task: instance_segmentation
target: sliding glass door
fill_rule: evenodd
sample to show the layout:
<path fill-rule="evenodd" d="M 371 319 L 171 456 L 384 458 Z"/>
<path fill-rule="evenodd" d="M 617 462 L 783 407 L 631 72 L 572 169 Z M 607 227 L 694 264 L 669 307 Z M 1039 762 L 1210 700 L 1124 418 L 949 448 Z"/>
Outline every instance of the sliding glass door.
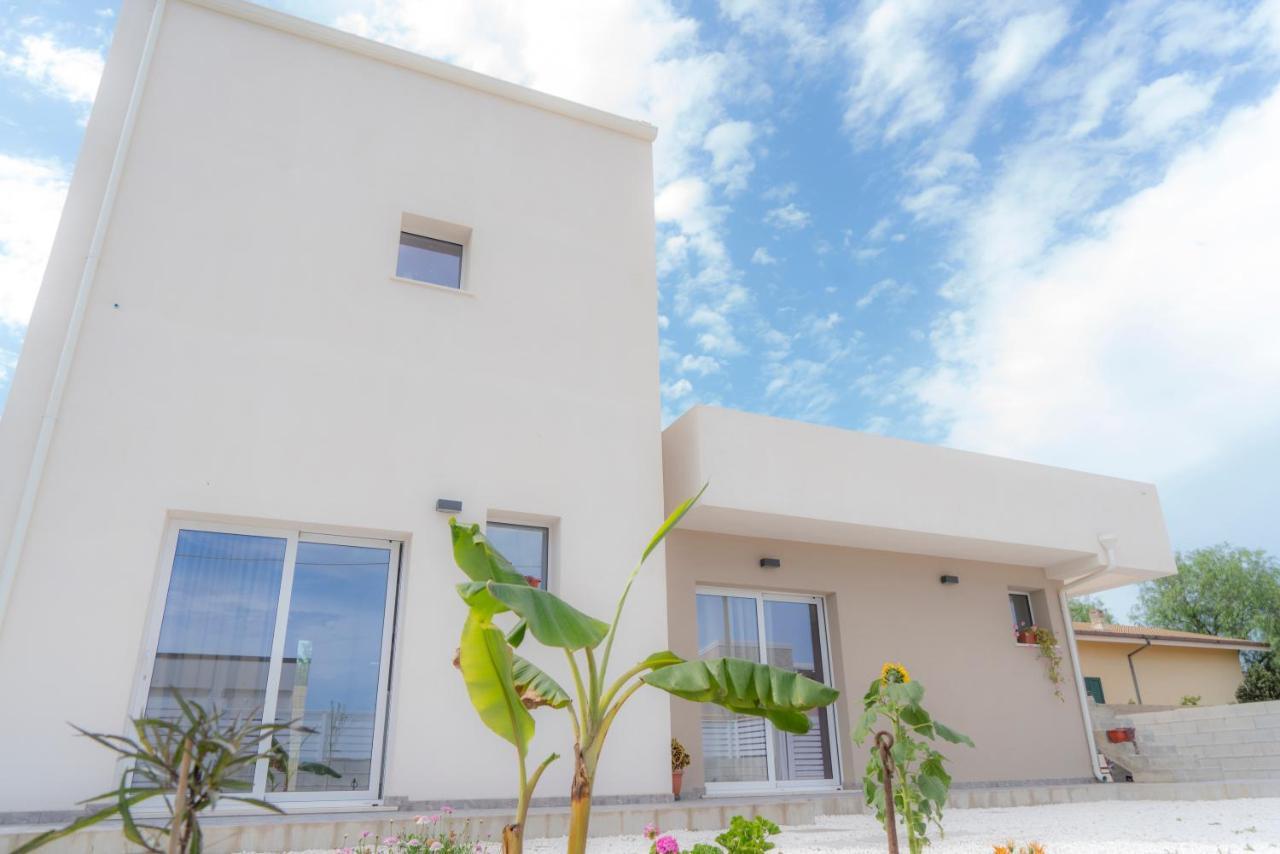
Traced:
<path fill-rule="evenodd" d="M 175 695 L 224 710 L 228 715 L 280 722 L 296 720 L 312 732 L 288 732 L 260 746 L 262 757 L 247 778 L 256 796 L 284 800 L 318 800 L 378 797 L 389 671 L 391 632 L 400 550 L 399 542 L 185 523 L 170 534 L 168 581 L 164 593 L 161 620 L 151 648 L 151 666 L 142 688 L 141 711 L 149 716 L 173 719 L 179 715 Z"/>
<path fill-rule="evenodd" d="M 702 706 L 702 749 L 707 790 L 709 794 L 794 788 L 831 789 L 839 785 L 834 720 L 829 708 L 810 712 L 811 730 L 803 736 L 780 732 L 762 718 L 734 714 L 711 704 Z M 747 591 L 700 589 L 696 595 L 700 658 L 732 657 L 743 658 L 793 670 L 826 684 L 831 684 L 824 609 L 821 597 L 756 593 Z"/>

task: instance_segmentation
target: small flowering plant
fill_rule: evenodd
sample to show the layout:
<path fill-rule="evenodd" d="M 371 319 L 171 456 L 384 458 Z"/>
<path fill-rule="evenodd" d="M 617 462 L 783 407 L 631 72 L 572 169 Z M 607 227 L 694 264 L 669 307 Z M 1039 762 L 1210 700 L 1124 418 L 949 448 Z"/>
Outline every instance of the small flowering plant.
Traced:
<path fill-rule="evenodd" d="M 662 835 L 655 840 L 650 850 L 650 854 L 679 854 L 680 850 L 677 840 L 672 835 Z"/>
<path fill-rule="evenodd" d="M 853 741 L 859 745 L 871 739 L 870 755 L 863 781 L 866 800 L 890 836 L 896 840 L 895 814 L 905 822 L 910 854 L 919 854 L 928 843 L 927 831 L 931 823 L 941 831 L 942 810 L 948 796 L 952 779 L 944 767 L 945 757 L 932 746 L 937 738 L 953 744 L 974 745 L 970 738 L 933 719 L 923 707 L 924 687 L 912 678 L 906 667 L 897 662 L 887 662 L 864 696 L 864 711 L 853 733 Z M 892 789 L 892 801 L 887 803 L 886 789 Z"/>
<path fill-rule="evenodd" d="M 354 847 L 342 847 L 339 854 L 483 854 L 486 850 L 484 843 L 473 839 L 465 825 L 462 832 L 440 828 L 443 815 L 450 815 L 454 810 L 446 805 L 441 810 L 441 814 L 416 816 L 413 823 L 422 830 L 397 832 L 390 826 L 386 835 L 380 838 L 372 831 L 363 831 Z"/>
<path fill-rule="evenodd" d="M 1046 850 L 1043 845 L 1037 842 L 1030 842 L 1024 846 L 1020 846 L 1015 842 L 1011 840 L 1001 845 L 993 845 L 994 854 L 1046 854 Z"/>

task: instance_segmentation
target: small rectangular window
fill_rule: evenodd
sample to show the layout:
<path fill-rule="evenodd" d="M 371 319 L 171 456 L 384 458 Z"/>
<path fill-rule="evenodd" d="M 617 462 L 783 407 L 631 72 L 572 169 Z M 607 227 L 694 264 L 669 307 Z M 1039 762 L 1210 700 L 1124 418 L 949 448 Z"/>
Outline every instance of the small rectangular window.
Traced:
<path fill-rule="evenodd" d="M 1010 592 L 1008 597 L 1015 631 L 1029 628 L 1035 625 L 1029 594 Z"/>
<path fill-rule="evenodd" d="M 407 232 L 401 230 L 396 272 L 397 277 L 424 283 L 457 289 L 461 288 L 463 245 Z"/>
<path fill-rule="evenodd" d="M 549 529 L 545 527 L 495 522 L 488 522 L 486 535 L 491 544 L 518 570 L 546 590 L 548 582 L 549 544 Z"/>

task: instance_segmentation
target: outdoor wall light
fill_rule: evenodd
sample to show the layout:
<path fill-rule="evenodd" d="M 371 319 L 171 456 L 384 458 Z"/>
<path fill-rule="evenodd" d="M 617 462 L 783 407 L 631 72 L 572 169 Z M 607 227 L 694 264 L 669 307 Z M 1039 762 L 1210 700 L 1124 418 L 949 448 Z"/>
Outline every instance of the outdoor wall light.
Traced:
<path fill-rule="evenodd" d="M 442 513 L 461 513 L 463 506 L 462 500 L 444 499 L 437 499 L 435 506 L 436 511 Z"/>
<path fill-rule="evenodd" d="M 955 575 L 942 575 L 940 580 L 943 585 L 955 585 L 959 583 L 959 577 Z"/>
<path fill-rule="evenodd" d="M 759 562 L 760 567 L 768 569 L 780 568 L 782 562 L 777 558 L 761 558 Z"/>

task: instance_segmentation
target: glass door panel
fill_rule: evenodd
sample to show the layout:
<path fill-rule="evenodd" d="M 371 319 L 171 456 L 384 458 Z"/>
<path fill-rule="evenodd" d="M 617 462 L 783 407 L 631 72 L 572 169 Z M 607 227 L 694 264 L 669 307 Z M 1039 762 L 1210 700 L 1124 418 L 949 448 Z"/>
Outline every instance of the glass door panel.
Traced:
<path fill-rule="evenodd" d="M 737 783 L 769 780 L 768 737 L 764 718 L 734 714 L 712 704 L 703 704 L 701 724 L 705 781 L 709 783 Z M 704 659 L 730 657 L 759 661 L 761 653 L 756 599 L 714 594 L 697 594 L 697 617 L 699 644 L 699 657 Z"/>
<path fill-rule="evenodd" d="M 228 719 L 251 717 L 259 722 L 265 702 L 279 594 L 284 572 L 287 539 L 181 529 L 178 536 L 156 652 L 143 715 L 176 722 L 181 716 L 176 697 L 225 712 Z M 250 783 L 255 773 L 250 765 L 234 775 L 241 782 Z"/>
<path fill-rule="evenodd" d="M 827 682 L 824 664 L 820 613 L 817 603 L 767 599 L 763 601 L 767 643 L 767 664 L 798 672 L 818 682 Z M 809 711 L 811 728 L 807 734 L 799 735 L 773 730 L 775 780 L 780 781 L 834 781 L 828 708 Z"/>
<path fill-rule="evenodd" d="M 810 711 L 811 730 L 802 736 L 779 732 L 763 718 L 732 714 L 712 704 L 702 705 L 702 745 L 705 779 L 710 790 L 735 791 L 803 786 L 834 787 L 837 781 L 832 717 L 827 708 Z M 792 670 L 829 685 L 823 606 L 819 598 L 760 594 L 704 591 L 696 594 L 700 658 L 735 657 Z"/>
<path fill-rule="evenodd" d="M 299 722 L 314 733 L 290 732 L 280 737 L 273 749 L 267 777 L 267 791 L 368 791 L 372 770 L 388 580 L 391 572 L 391 549 L 302 541 L 299 545 L 290 598 L 275 720 Z"/>

